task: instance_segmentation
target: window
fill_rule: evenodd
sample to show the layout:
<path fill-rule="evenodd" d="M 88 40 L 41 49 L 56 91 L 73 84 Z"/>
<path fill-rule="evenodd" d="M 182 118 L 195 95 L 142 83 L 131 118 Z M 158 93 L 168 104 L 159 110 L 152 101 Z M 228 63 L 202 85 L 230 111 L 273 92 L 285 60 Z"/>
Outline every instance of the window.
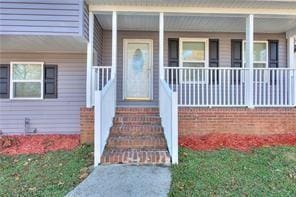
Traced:
<path fill-rule="evenodd" d="M 180 63 L 181 67 L 188 68 L 203 68 L 208 67 L 208 39 L 188 38 L 180 38 L 179 55 Z M 196 70 L 186 70 L 183 74 L 183 80 L 186 79 L 186 81 L 205 81 L 206 76 L 207 75 L 202 72 L 200 72 Z M 194 78 L 195 75 L 195 80 Z"/>
<path fill-rule="evenodd" d="M 42 99 L 43 97 L 43 62 L 11 62 L 11 76 L 10 95 L 11 99 Z"/>
<path fill-rule="evenodd" d="M 253 58 L 254 56 L 254 68 L 267 68 L 268 66 L 268 41 L 254 41 Z M 243 45 L 244 63 L 244 68 L 246 65 L 246 42 L 244 41 Z"/>

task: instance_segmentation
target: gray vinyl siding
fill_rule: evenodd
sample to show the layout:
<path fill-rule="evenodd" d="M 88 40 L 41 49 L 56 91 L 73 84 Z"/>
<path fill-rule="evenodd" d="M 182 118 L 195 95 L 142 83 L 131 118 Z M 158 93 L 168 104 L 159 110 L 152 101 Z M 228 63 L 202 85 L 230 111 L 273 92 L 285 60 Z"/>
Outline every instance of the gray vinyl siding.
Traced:
<path fill-rule="evenodd" d="M 217 33 L 197 32 L 166 32 L 164 36 L 164 62 L 166 66 L 168 63 L 168 38 L 177 38 L 184 37 L 191 38 L 189 37 L 196 38 L 200 38 L 219 39 L 219 66 L 222 67 L 230 67 L 231 65 L 231 40 L 234 39 L 240 39 L 244 40 L 245 38 L 245 34 L 243 33 Z M 282 67 L 286 67 L 287 65 L 286 37 L 284 33 L 280 34 L 255 34 L 254 39 L 255 40 L 261 41 L 272 40 L 278 40 L 279 42 L 279 66 Z"/>
<path fill-rule="evenodd" d="M 83 14 L 85 6 L 83 0 L 25 0 L 17 0 L 11 1 L 5 0 L 0 2 L 0 34 L 13 35 L 58 35 L 83 36 Z"/>
<path fill-rule="evenodd" d="M 80 107 L 85 106 L 86 94 L 86 54 L 57 54 L 41 53 L 37 54 L 11 53 L 0 53 L 0 64 L 8 64 L 12 61 L 42 61 L 46 64 L 58 64 L 58 99 L 28 100 L 18 100 L 0 99 L 0 129 L 4 134 L 24 133 L 24 119 L 27 117 L 31 119 L 31 129 L 37 128 L 38 133 L 49 133 L 72 134 L 79 133 L 80 127 Z"/>
<path fill-rule="evenodd" d="M 83 28 L 82 33 L 85 39 L 88 40 L 89 38 L 89 12 L 87 3 L 84 0 L 83 7 L 83 14 L 82 18 L 83 22 Z"/>
<path fill-rule="evenodd" d="M 142 31 L 138 32 L 132 31 L 118 31 L 118 41 L 117 60 L 118 64 L 117 69 L 117 104 L 121 104 L 124 103 L 123 98 L 123 89 L 122 85 L 123 79 L 123 39 L 153 39 L 153 102 L 157 104 L 158 100 L 158 82 L 159 78 L 158 53 L 159 55 L 158 47 L 159 43 L 158 38 L 159 35 L 158 32 L 146 32 Z M 218 33 L 196 32 L 165 32 L 164 37 L 164 63 L 166 67 L 168 64 L 168 38 L 192 37 L 193 38 L 202 38 L 219 39 L 219 67 L 231 67 L 231 39 L 245 39 L 245 33 Z M 280 34 L 255 34 L 254 39 L 257 40 L 279 40 L 279 67 L 287 67 L 286 44 L 286 38 L 284 33 Z M 103 31 L 103 65 L 111 65 L 112 45 L 112 35 L 111 31 Z M 136 104 L 133 102 L 129 102 L 129 104 Z M 136 103 L 145 105 L 146 103 Z"/>
<path fill-rule="evenodd" d="M 95 16 L 94 19 L 94 49 L 96 50 L 97 54 L 97 65 L 102 65 L 102 61 L 103 45 L 103 30 L 99 22 Z"/>

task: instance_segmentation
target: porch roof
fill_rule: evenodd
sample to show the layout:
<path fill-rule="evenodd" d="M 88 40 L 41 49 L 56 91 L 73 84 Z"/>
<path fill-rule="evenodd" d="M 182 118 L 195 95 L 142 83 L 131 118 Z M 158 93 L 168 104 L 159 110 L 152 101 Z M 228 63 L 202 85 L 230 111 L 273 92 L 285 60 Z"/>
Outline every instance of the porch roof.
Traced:
<path fill-rule="evenodd" d="M 241 15 L 219 14 L 181 14 L 165 13 L 164 22 L 164 31 L 187 31 L 210 32 L 245 32 L 245 15 Z M 118 19 L 118 30 L 150 31 L 159 31 L 159 15 L 156 13 L 126 13 L 120 12 Z M 254 24 L 254 29 L 255 33 L 280 33 L 289 32 L 296 28 L 296 16 L 285 16 L 263 15 L 255 15 Z M 103 29 L 110 30 L 112 29 L 112 13 L 97 13 L 96 16 L 103 28 Z"/>

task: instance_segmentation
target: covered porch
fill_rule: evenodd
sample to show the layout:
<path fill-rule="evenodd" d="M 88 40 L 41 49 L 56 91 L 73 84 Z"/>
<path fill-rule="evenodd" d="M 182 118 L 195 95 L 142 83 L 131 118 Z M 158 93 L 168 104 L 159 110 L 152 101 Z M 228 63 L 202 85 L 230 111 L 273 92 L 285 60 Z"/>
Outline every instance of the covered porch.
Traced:
<path fill-rule="evenodd" d="M 266 107 L 294 107 L 296 103 L 296 66 L 294 60 L 294 48 L 296 25 L 296 14 L 292 12 L 284 12 L 273 9 L 268 12 L 253 10 L 180 9 L 176 10 L 164 9 L 151 9 L 127 7 L 90 6 L 89 23 L 89 36 L 87 66 L 87 107 L 95 106 L 95 142 L 100 142 L 95 145 L 95 152 L 102 154 L 106 144 L 117 106 L 158 107 L 169 152 L 173 163 L 178 163 L 178 113 L 179 107 L 241 107 L 245 108 Z M 96 40 L 96 31 L 101 32 L 102 40 L 101 52 L 94 51 Z M 100 158 L 96 157 L 95 163 L 100 163 Z"/>
<path fill-rule="evenodd" d="M 93 48 L 96 43 L 96 34 L 99 27 L 102 41 L 100 51 L 94 50 L 87 55 L 93 59 L 91 65 L 88 80 L 90 86 L 87 86 L 89 94 L 88 99 L 89 105 L 94 105 L 94 98 L 93 89 L 101 89 L 111 77 L 116 77 L 116 105 L 159 106 L 159 79 L 165 80 L 171 89 L 178 92 L 178 106 L 244 106 L 248 107 L 261 106 L 295 106 L 295 88 L 294 37 L 296 22 L 296 16 L 292 14 L 255 14 L 229 14 L 181 13 L 128 12 L 120 11 L 95 11 L 90 13 L 90 44 Z M 145 76 L 134 78 L 128 72 L 134 67 L 129 67 L 135 54 L 128 54 L 135 47 L 147 55 L 144 64 Z M 240 47 L 240 54 L 233 52 L 233 47 Z M 235 45 L 234 41 L 240 41 L 241 45 Z M 173 44 L 179 45 L 172 49 Z M 93 28 L 91 21 L 93 17 Z M 90 89 L 91 83 L 94 86 Z M 232 57 L 236 55 L 240 57 Z"/>

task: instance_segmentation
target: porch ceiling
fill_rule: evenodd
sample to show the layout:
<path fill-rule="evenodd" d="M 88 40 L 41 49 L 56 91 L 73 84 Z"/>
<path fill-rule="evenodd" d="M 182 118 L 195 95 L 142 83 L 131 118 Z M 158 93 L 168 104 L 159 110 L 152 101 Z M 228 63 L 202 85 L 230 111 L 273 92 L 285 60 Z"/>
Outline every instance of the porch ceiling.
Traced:
<path fill-rule="evenodd" d="M 241 15 L 210 15 L 206 14 L 202 15 L 192 15 L 170 14 L 166 14 L 164 19 L 165 23 L 165 31 L 188 31 L 211 32 L 245 32 L 245 16 Z M 142 14 L 138 13 L 128 14 L 119 13 L 118 20 L 118 30 L 150 31 L 158 31 L 159 18 L 157 14 Z M 287 32 L 292 29 L 296 27 L 296 16 L 281 16 L 283 17 L 275 16 L 270 16 L 255 16 L 254 25 L 254 31 L 258 33 L 280 33 Z M 112 19 L 111 14 L 95 14 L 104 29 L 108 30 L 112 30 Z"/>
<path fill-rule="evenodd" d="M 191 6 L 198 7 L 215 7 L 226 8 L 224 7 L 231 8 L 250 8 L 250 9 L 254 8 L 258 9 L 262 8 L 281 9 L 296 9 L 296 4 L 295 0 L 87 0 L 88 4 L 99 5 L 110 5 L 114 6 L 118 5 L 123 6 L 121 5 L 128 6 L 184 6 L 193 7 Z"/>

